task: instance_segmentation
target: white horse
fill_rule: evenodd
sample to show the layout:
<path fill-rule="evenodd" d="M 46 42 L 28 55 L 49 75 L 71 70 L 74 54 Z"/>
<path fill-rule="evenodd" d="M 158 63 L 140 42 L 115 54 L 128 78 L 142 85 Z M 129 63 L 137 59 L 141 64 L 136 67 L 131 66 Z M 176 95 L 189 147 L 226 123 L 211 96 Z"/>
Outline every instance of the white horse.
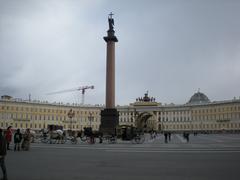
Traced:
<path fill-rule="evenodd" d="M 63 130 L 59 129 L 57 130 L 51 131 L 49 132 L 50 136 L 50 139 L 55 140 L 56 140 L 56 143 L 60 143 L 59 142 L 63 143 L 64 138 L 64 134 Z"/>

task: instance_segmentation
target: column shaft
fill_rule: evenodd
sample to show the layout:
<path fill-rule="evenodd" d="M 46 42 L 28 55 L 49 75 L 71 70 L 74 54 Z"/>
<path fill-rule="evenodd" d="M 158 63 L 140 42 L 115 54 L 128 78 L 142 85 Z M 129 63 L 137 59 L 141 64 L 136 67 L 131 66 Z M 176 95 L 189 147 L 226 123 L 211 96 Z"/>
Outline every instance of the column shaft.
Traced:
<path fill-rule="evenodd" d="M 115 108 L 115 42 L 113 41 L 108 41 L 107 44 L 107 59 L 106 70 L 107 68 L 106 77 L 106 108 L 109 109 Z"/>

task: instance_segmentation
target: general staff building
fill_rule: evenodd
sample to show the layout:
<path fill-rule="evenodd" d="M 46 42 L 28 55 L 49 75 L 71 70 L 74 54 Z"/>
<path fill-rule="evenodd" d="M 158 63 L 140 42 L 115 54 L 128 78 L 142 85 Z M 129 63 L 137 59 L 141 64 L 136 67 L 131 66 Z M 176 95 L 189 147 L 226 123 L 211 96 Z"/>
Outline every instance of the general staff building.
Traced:
<path fill-rule="evenodd" d="M 155 98 L 149 97 L 147 92 L 142 98 L 137 98 L 135 102 L 130 104 L 127 106 L 116 106 L 119 113 L 119 125 L 131 125 L 136 127 L 145 129 L 146 131 L 150 130 L 180 132 L 184 131 L 205 132 L 240 132 L 240 99 L 235 98 L 231 100 L 217 101 L 211 102 L 206 95 L 200 92 L 196 92 L 186 104 L 178 105 L 173 104 L 163 105 L 155 101 Z M 9 126 L 11 126 L 15 129 L 19 128 L 22 129 L 30 128 L 36 131 L 47 128 L 51 125 L 61 126 L 65 130 L 81 131 L 85 127 L 92 127 L 96 132 L 99 128 L 101 119 L 101 110 L 105 108 L 102 106 L 83 106 L 75 104 L 49 103 L 47 102 L 23 100 L 14 98 L 10 96 L 5 95 L 0 98 L 0 128 L 5 129 Z M 69 116 L 69 112 L 72 112 L 72 116 Z"/>

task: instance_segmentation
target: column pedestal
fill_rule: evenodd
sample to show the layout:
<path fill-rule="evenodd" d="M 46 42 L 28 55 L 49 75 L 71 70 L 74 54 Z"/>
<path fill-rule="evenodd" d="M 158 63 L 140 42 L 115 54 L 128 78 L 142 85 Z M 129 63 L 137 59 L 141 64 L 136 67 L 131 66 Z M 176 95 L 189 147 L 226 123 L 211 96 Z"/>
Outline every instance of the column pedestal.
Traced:
<path fill-rule="evenodd" d="M 105 135 L 116 135 L 116 127 L 119 123 L 119 114 L 117 110 L 118 109 L 112 108 L 114 109 L 105 109 L 101 111 L 101 119 L 100 132 L 101 132 Z"/>

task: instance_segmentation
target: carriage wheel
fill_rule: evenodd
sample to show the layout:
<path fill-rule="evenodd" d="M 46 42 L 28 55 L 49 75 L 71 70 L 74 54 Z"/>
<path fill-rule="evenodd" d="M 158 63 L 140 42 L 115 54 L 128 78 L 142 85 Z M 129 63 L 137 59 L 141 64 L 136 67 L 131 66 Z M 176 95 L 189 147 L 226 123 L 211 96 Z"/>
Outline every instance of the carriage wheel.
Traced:
<path fill-rule="evenodd" d="M 47 143 L 48 141 L 48 139 L 46 138 L 41 138 L 41 142 L 43 143 Z"/>
<path fill-rule="evenodd" d="M 57 140 L 58 139 L 49 139 L 49 143 L 52 144 L 56 144 Z"/>
<path fill-rule="evenodd" d="M 145 139 L 144 135 L 136 135 L 138 136 L 134 137 L 134 141 L 138 144 L 142 144 L 145 140 Z"/>
<path fill-rule="evenodd" d="M 117 138 L 115 137 L 109 137 L 108 139 L 108 143 L 111 144 L 115 144 L 117 142 Z"/>
<path fill-rule="evenodd" d="M 77 144 L 77 138 L 73 137 L 71 140 L 72 145 L 73 144 Z"/>
<path fill-rule="evenodd" d="M 95 144 L 95 138 L 94 137 L 90 138 L 92 137 L 87 137 L 87 140 L 88 144 Z"/>
<path fill-rule="evenodd" d="M 81 141 L 86 142 L 87 140 L 87 136 L 80 136 Z"/>
<path fill-rule="evenodd" d="M 67 142 L 67 138 L 65 136 L 61 141 L 60 139 L 61 144 L 65 144 Z"/>

